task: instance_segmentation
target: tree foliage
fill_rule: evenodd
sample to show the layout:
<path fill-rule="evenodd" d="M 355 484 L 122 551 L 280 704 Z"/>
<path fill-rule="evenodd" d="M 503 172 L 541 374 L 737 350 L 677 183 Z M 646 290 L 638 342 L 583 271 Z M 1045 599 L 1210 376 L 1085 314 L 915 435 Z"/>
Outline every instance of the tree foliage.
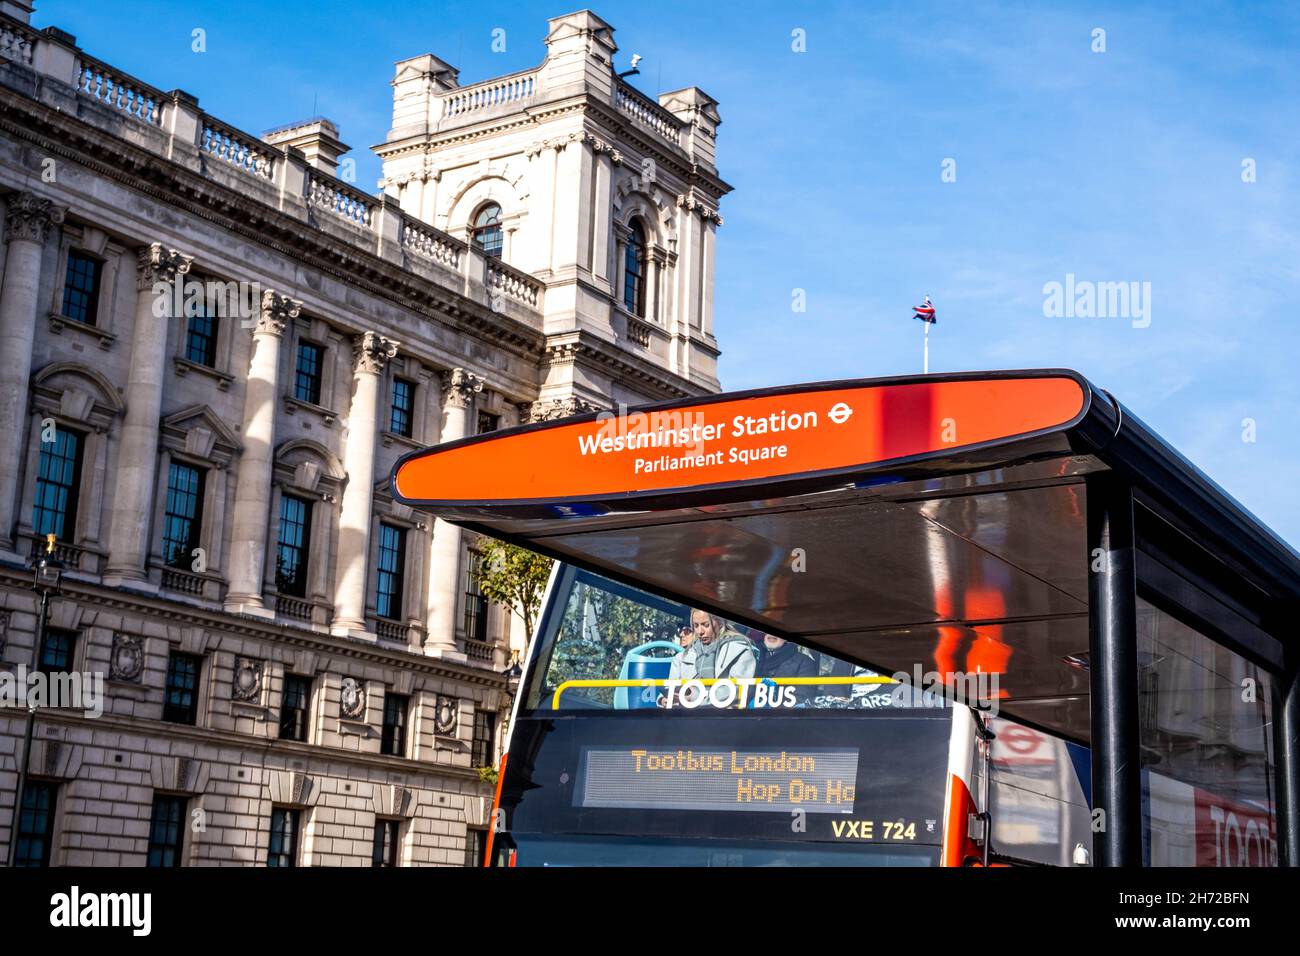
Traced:
<path fill-rule="evenodd" d="M 475 572 L 475 578 L 480 591 L 489 601 L 506 606 L 521 617 L 524 624 L 527 640 L 531 643 L 537 618 L 552 564 L 552 560 L 521 547 L 484 536 L 478 548 L 481 558 Z"/>
<path fill-rule="evenodd" d="M 568 679 L 617 679 L 628 650 L 650 641 L 674 641 L 686 624 L 685 609 L 678 614 L 580 583 L 574 590 L 562 616 L 559 635 L 551 659 L 546 678 L 547 687 L 555 687 Z M 612 704 L 615 692 L 609 688 L 589 688 L 578 692 L 607 706 Z"/>

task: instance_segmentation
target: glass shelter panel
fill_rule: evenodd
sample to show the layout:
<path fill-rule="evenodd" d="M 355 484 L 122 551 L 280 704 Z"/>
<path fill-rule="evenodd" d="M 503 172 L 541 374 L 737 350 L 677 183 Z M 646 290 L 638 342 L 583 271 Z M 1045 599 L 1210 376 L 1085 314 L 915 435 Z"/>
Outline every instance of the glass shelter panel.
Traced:
<path fill-rule="evenodd" d="M 1274 687 L 1268 672 L 1141 598 L 1137 607 L 1139 714 L 1144 806 L 1143 821 L 1144 862 L 1153 866 L 1229 867 L 1277 865 L 1272 728 Z"/>

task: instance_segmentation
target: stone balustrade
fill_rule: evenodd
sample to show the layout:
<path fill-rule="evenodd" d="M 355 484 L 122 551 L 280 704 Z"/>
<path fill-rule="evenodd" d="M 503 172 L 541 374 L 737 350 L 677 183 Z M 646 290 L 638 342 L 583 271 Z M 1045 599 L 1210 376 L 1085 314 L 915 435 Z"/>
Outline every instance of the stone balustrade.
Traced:
<path fill-rule="evenodd" d="M 356 225 L 368 228 L 373 227 L 373 212 L 376 199 L 334 177 L 311 171 L 308 176 L 308 198 L 310 203 Z"/>
<path fill-rule="evenodd" d="M 373 195 L 311 165 L 299 150 L 278 148 L 200 110 L 194 97 L 181 91 L 164 92 L 83 52 L 70 35 L 51 27 L 40 31 L 0 13 L 0 61 L 10 68 L 0 71 L 0 84 L 30 93 L 30 82 L 17 74 L 42 76 L 46 92 L 37 95 L 62 109 L 79 98 L 109 109 L 134 129 L 122 128 L 122 137 L 230 188 L 239 189 L 238 178 L 246 176 L 259 187 L 240 191 L 246 200 L 278 204 L 279 211 L 331 236 L 418 272 L 421 278 L 485 303 L 494 293 L 513 303 L 509 316 L 540 328 L 541 282 L 498 262 L 486 270 L 467 262 L 467 243 L 386 205 L 385 197 Z M 457 116 L 500 104 L 515 103 L 537 94 L 537 70 L 448 92 L 448 109 Z M 435 270 L 420 267 L 425 260 L 445 268 Z"/>
<path fill-rule="evenodd" d="M 474 85 L 456 89 L 443 96 L 443 117 L 460 117 L 469 113 L 484 111 L 493 107 L 509 104 L 514 104 L 533 98 L 537 91 L 537 70 L 497 78 Z"/>
<path fill-rule="evenodd" d="M 274 179 L 276 151 L 260 140 L 204 114 L 198 146 L 201 152 L 230 164 L 237 169 L 267 179 Z"/>
<path fill-rule="evenodd" d="M 161 125 L 163 103 L 169 99 L 164 93 L 81 52 L 77 58 L 74 76 L 74 85 L 78 92 L 102 104 L 119 110 L 128 117 L 153 126 Z"/>
<path fill-rule="evenodd" d="M 500 294 L 534 309 L 540 309 L 544 286 L 539 280 L 494 258 L 487 258 L 486 263 L 486 273 L 485 282 L 490 294 L 494 296 Z"/>
<path fill-rule="evenodd" d="M 615 98 L 619 109 L 633 119 L 637 123 L 654 131 L 675 145 L 681 145 L 681 122 L 671 113 L 622 80 L 616 82 Z"/>
<path fill-rule="evenodd" d="M 420 221 L 404 214 L 400 240 L 403 249 L 455 270 L 461 269 L 461 259 L 466 249 L 466 244 L 438 230 L 432 228 Z"/>
<path fill-rule="evenodd" d="M 471 661 L 490 664 L 494 662 L 496 646 L 492 643 L 467 638 L 463 641 L 467 658 Z"/>
<path fill-rule="evenodd" d="M 32 65 L 34 48 L 38 38 L 38 33 L 18 23 L 6 20 L 0 23 L 0 57 L 27 66 Z"/>

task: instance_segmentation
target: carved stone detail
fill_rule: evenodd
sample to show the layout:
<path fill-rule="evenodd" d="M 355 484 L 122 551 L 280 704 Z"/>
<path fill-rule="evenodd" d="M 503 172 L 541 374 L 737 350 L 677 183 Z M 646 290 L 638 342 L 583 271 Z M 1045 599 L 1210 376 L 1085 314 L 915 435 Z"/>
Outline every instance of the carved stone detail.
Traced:
<path fill-rule="evenodd" d="M 484 386 L 484 382 L 482 378 L 462 368 L 456 368 L 442 373 L 442 387 L 444 403 L 450 407 L 463 408 L 467 407 L 472 395 L 481 392 Z"/>
<path fill-rule="evenodd" d="M 179 276 L 189 272 L 194 258 L 183 254 L 176 250 L 165 248 L 162 243 L 156 242 L 146 246 L 140 247 L 137 252 L 138 280 L 138 291 L 150 291 L 159 283 L 171 283 Z"/>
<path fill-rule="evenodd" d="M 676 199 L 676 206 L 683 209 L 687 212 L 699 215 L 702 220 L 706 221 L 713 220 L 719 228 L 724 222 L 719 210 L 707 206 L 691 195 L 679 195 Z"/>
<path fill-rule="evenodd" d="M 143 669 L 145 656 L 142 637 L 120 633 L 114 633 L 110 655 L 110 679 L 129 682 L 139 682 Z"/>
<path fill-rule="evenodd" d="M 366 694 L 364 682 L 352 677 L 344 677 L 341 684 L 340 703 L 340 715 L 345 719 L 359 719 L 364 715 L 366 707 Z"/>
<path fill-rule="evenodd" d="M 254 334 L 266 334 L 281 335 L 286 324 L 300 315 L 302 303 L 269 289 L 263 292 L 259 315 L 254 330 Z"/>
<path fill-rule="evenodd" d="M 525 157 L 531 159 L 547 149 L 562 150 L 570 144 L 588 144 L 594 153 L 608 153 L 613 163 L 617 165 L 623 162 L 622 154 L 614 145 L 599 137 L 583 130 L 572 132 L 555 137 L 536 141 L 525 148 Z"/>
<path fill-rule="evenodd" d="M 66 211 L 52 201 L 29 192 L 20 192 L 9 195 L 6 200 L 5 241 L 26 240 L 43 244 L 48 237 L 51 226 L 62 223 Z"/>
<path fill-rule="evenodd" d="M 435 734 L 439 736 L 455 736 L 459 712 L 459 703 L 456 698 L 439 694 L 436 701 L 435 720 Z"/>
<path fill-rule="evenodd" d="M 539 400 L 531 403 L 521 403 L 517 406 L 520 417 L 520 424 L 552 421 L 578 415 L 600 411 L 600 406 L 576 397 L 550 399 L 549 401 Z"/>
<path fill-rule="evenodd" d="M 372 331 L 368 331 L 354 338 L 353 349 L 355 369 L 357 373 L 379 374 L 390 360 L 396 356 L 398 349 L 398 343 Z"/>
<path fill-rule="evenodd" d="M 264 666 L 264 661 L 243 657 L 237 657 L 235 664 L 232 682 L 232 699 L 239 701 L 255 701 L 260 698 L 263 684 Z"/>

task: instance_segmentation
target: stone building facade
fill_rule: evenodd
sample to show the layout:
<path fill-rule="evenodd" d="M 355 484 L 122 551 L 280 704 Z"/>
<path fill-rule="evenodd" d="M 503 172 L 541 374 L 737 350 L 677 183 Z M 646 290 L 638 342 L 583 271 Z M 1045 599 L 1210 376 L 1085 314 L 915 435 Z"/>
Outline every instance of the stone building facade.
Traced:
<path fill-rule="evenodd" d="M 72 865 L 461 865 L 476 855 L 491 795 L 475 767 L 495 764 L 509 693 L 505 672 L 519 644 L 517 619 L 474 594 L 472 537 L 391 499 L 387 475 L 402 453 L 483 431 L 597 408 L 706 393 L 718 389 L 711 295 L 719 200 L 729 190 L 715 169 L 716 103 L 696 88 L 649 99 L 615 74 L 613 28 L 588 11 L 550 20 L 544 62 L 534 70 L 467 86 L 432 54 L 397 63 L 392 130 L 382 145 L 383 191 L 370 195 L 338 174 L 347 150 L 334 123 L 318 118 L 255 137 L 204 112 L 193 94 L 157 89 L 93 57 L 63 30 L 32 27 L 29 2 L 0 0 L 0 197 L 5 222 L 0 272 L 0 682 L 16 679 L 36 654 L 42 670 L 103 677 L 102 714 L 82 706 L 39 708 L 22 813 L 14 813 L 26 710 L 0 706 L 0 849 L 15 839 L 20 862 Z M 43 635 L 39 629 L 30 562 L 52 532 L 65 571 Z"/>

